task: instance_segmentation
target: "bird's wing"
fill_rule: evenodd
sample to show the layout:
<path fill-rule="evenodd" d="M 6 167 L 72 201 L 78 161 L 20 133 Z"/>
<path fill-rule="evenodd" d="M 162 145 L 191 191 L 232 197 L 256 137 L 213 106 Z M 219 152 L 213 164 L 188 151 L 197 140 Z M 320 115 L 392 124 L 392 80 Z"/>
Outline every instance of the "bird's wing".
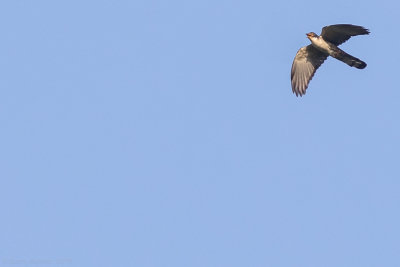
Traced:
<path fill-rule="evenodd" d="M 339 45 L 345 42 L 353 36 L 369 34 L 369 30 L 361 26 L 359 26 L 348 24 L 335 24 L 337 25 L 332 25 L 323 27 L 321 34 L 321 35 L 323 39 L 332 43 L 338 46 Z"/>
<path fill-rule="evenodd" d="M 301 96 L 305 94 L 309 83 L 313 76 L 315 72 L 328 56 L 328 55 L 320 51 L 313 46 L 309 45 L 299 49 L 295 57 L 292 65 L 291 74 L 291 80 L 292 90 L 296 95 L 296 96 L 300 95 Z"/>

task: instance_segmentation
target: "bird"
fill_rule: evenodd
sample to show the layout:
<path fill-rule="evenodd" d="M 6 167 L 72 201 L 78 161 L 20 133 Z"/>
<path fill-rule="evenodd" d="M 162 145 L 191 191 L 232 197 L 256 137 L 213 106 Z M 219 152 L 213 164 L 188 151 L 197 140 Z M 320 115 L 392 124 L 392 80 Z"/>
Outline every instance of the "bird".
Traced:
<path fill-rule="evenodd" d="M 362 35 L 367 35 L 371 32 L 364 27 L 350 24 L 336 24 L 323 27 L 320 36 L 312 32 L 306 34 L 307 37 L 312 43 L 299 49 L 294 59 L 291 70 L 291 79 L 292 91 L 297 96 L 301 96 L 305 94 L 310 81 L 313 77 L 316 71 L 327 58 L 329 56 L 337 59 L 351 66 L 360 69 L 364 69 L 367 65 L 365 62 L 341 50 L 338 46 L 345 42 L 353 36 Z"/>

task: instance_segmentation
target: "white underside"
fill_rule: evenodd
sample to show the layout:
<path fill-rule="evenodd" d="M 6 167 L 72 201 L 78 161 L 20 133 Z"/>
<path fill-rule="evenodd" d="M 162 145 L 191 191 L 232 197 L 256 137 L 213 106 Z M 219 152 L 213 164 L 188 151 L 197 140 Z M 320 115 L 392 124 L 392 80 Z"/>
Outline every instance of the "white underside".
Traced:
<path fill-rule="evenodd" d="M 331 54 L 332 49 L 331 49 L 329 44 L 321 37 L 313 37 L 309 38 L 312 43 L 312 45 L 321 51 L 327 53 L 327 54 Z"/>

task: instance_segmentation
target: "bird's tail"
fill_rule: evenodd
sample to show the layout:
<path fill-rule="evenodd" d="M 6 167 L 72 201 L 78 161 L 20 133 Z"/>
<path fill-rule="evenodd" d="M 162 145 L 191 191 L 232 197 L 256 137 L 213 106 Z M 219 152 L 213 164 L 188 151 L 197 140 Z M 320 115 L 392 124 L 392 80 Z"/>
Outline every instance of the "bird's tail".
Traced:
<path fill-rule="evenodd" d="M 341 50 L 340 51 L 340 52 L 335 55 L 335 58 L 347 64 L 352 67 L 355 67 L 359 69 L 364 69 L 367 65 L 366 63 L 359 59 L 353 56 L 352 56 Z"/>

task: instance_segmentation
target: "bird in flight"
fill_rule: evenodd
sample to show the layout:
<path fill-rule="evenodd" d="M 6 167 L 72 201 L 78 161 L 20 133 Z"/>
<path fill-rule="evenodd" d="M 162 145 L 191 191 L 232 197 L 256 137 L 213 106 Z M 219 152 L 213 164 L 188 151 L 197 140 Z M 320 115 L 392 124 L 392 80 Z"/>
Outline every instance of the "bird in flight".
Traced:
<path fill-rule="evenodd" d="M 337 24 L 323 27 L 320 36 L 312 32 L 306 34 L 308 39 L 311 41 L 311 44 L 303 47 L 298 50 L 293 62 L 291 72 L 291 79 L 292 91 L 298 96 L 304 95 L 310 81 L 321 64 L 326 60 L 329 55 L 351 66 L 360 69 L 364 69 L 367 64 L 361 60 L 348 54 L 339 48 L 337 47 L 341 44 L 345 42 L 353 36 L 369 34 L 369 30 L 363 27 L 349 24 Z"/>

